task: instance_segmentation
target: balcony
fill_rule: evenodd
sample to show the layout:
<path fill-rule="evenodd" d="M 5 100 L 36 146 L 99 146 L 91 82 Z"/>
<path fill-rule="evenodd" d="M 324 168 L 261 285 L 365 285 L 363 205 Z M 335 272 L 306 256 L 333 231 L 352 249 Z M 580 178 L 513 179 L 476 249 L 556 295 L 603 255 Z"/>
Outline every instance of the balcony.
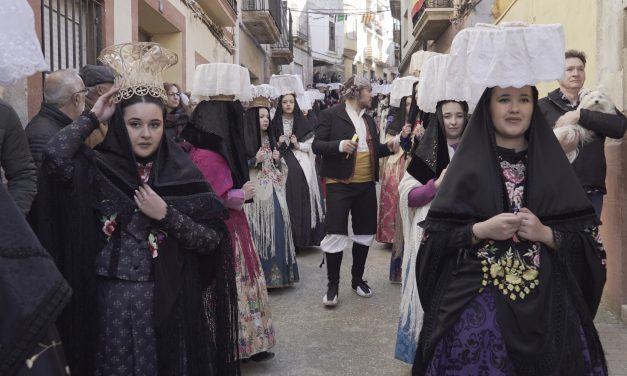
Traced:
<path fill-rule="evenodd" d="M 242 0 L 242 20 L 245 25 L 255 37 L 260 44 L 273 44 L 278 42 L 281 36 L 281 24 L 280 26 L 281 5 L 279 0 Z"/>
<path fill-rule="evenodd" d="M 197 0 L 197 2 L 214 22 L 221 27 L 232 27 L 236 25 L 237 19 L 237 0 Z"/>
<path fill-rule="evenodd" d="M 368 46 L 364 51 L 364 59 L 370 61 L 374 60 L 373 59 L 372 47 Z"/>
<path fill-rule="evenodd" d="M 377 65 L 381 67 L 386 66 L 387 64 L 387 60 L 388 60 L 386 56 L 384 56 L 384 54 L 380 52 L 376 56 L 375 54 L 374 60 L 376 64 Z"/>
<path fill-rule="evenodd" d="M 308 35 L 307 31 L 300 28 L 296 31 L 293 36 L 294 43 L 296 43 L 300 45 L 307 44 L 309 40 L 308 39 Z"/>
<path fill-rule="evenodd" d="M 455 11 L 453 5 L 453 0 L 427 0 L 417 4 L 418 9 L 412 16 L 413 26 L 413 34 L 417 40 L 427 41 L 428 40 L 437 40 L 451 24 L 451 20 L 454 16 Z"/>
<path fill-rule="evenodd" d="M 390 6 L 391 14 L 394 19 L 400 20 L 401 18 L 401 4 L 400 6 L 401 1 L 399 0 L 390 0 Z"/>
<path fill-rule="evenodd" d="M 273 44 L 271 47 L 271 59 L 278 65 L 286 65 L 291 63 L 294 59 L 293 52 L 292 25 L 292 20 L 291 11 L 287 9 L 285 1 L 281 6 L 281 24 L 280 37 L 277 43 Z"/>

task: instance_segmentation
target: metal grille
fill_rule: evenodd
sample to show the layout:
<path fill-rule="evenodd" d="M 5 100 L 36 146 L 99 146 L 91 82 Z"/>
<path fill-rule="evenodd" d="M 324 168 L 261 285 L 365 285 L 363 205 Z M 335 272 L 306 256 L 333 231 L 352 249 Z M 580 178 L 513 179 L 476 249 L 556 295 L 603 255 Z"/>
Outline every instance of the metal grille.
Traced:
<path fill-rule="evenodd" d="M 272 45 L 272 49 L 278 48 L 279 49 L 283 49 L 288 48 L 293 55 L 292 23 L 293 21 L 292 19 L 291 10 L 287 8 L 287 3 L 283 2 L 281 5 L 281 11 L 280 13 L 279 24 L 283 26 L 279 28 L 280 32 L 280 37 L 278 42 Z"/>
<path fill-rule="evenodd" d="M 275 21 L 279 30 L 281 30 L 282 26 L 281 21 L 281 0 L 244 0 L 242 4 L 242 11 L 269 11 L 272 17 Z"/>
<path fill-rule="evenodd" d="M 101 17 L 103 5 L 97 0 L 43 0 L 41 4 L 41 24 L 43 39 L 42 45 L 45 58 L 50 72 L 61 69 L 73 68 L 78 69 L 86 64 L 95 64 L 99 53 L 103 46 L 101 36 L 102 32 Z"/>

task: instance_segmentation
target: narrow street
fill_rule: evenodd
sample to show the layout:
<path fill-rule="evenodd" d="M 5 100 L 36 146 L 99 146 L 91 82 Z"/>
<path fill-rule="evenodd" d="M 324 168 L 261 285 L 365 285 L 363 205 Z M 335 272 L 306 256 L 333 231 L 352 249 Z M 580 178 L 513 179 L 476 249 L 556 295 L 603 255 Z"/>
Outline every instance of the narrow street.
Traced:
<path fill-rule="evenodd" d="M 340 288 L 339 305 L 333 309 L 324 308 L 321 302 L 326 287 L 325 267 L 319 268 L 322 257 L 319 248 L 306 249 L 298 254 L 301 282 L 292 288 L 270 291 L 270 297 L 274 325 L 277 337 L 277 344 L 272 350 L 276 355 L 274 359 L 260 363 L 248 362 L 242 365 L 243 376 L 309 376 L 338 375 L 349 376 L 410 375 L 411 366 L 394 359 L 394 350 L 400 298 L 400 286 L 388 282 L 388 271 L 391 253 L 391 248 L 376 242 L 369 254 L 365 276 L 375 293 L 371 299 L 360 298 L 350 288 L 350 271 L 351 261 L 350 248 L 344 252 Z M 596 321 L 597 327 L 605 349 L 611 376 L 627 376 L 627 326 L 601 305 Z"/>

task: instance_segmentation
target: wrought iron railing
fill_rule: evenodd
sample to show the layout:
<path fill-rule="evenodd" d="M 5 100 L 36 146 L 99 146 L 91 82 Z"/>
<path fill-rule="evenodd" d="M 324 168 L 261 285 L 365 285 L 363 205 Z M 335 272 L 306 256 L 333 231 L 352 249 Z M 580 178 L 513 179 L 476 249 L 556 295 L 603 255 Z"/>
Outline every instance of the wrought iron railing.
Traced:
<path fill-rule="evenodd" d="M 242 11 L 269 11 L 269 12 L 280 30 L 282 28 L 281 19 L 281 14 L 282 8 L 280 0 L 243 0 L 242 5 Z"/>
<path fill-rule="evenodd" d="M 280 32 L 280 37 L 278 42 L 272 45 L 272 49 L 289 49 L 293 55 L 292 25 L 292 18 L 291 11 L 287 8 L 287 4 L 284 0 L 280 5 L 281 12 L 280 23 L 281 27 L 279 28 Z"/>
<path fill-rule="evenodd" d="M 414 27 L 418 22 L 418 21 L 424 13 L 427 8 L 454 8 L 454 0 L 423 0 L 422 4 L 419 9 L 412 17 L 412 23 Z"/>
<path fill-rule="evenodd" d="M 229 4 L 236 14 L 237 14 L 237 0 L 227 0 L 225 1 Z"/>

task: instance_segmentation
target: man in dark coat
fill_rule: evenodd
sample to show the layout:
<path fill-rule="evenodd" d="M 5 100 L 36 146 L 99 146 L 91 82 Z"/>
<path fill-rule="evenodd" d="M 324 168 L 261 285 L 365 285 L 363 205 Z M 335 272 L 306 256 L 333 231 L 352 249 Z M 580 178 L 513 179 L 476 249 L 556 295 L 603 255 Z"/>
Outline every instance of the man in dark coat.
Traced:
<path fill-rule="evenodd" d="M 560 87 L 549 93 L 547 97 L 540 99 L 538 104 L 549 125 L 554 126 L 558 124 L 578 124 L 585 128 L 594 132 L 593 139 L 581 147 L 577 158 L 572 164 L 573 168 L 595 209 L 597 215 L 600 219 L 603 203 L 603 197 L 606 193 L 605 181 L 606 175 L 606 163 L 604 148 L 606 137 L 615 138 L 622 138 L 627 128 L 627 118 L 617 110 L 615 114 L 609 114 L 577 108 L 579 104 L 579 93 L 585 82 L 585 71 L 586 57 L 584 53 L 579 51 L 569 50 L 566 54 L 566 64 L 564 77 L 559 82 Z M 563 149 L 567 152 L 574 150 L 579 140 L 575 139 L 571 141 L 560 140 Z"/>
<path fill-rule="evenodd" d="M 88 90 L 84 85 L 82 79 L 75 70 L 60 70 L 52 73 L 46 77 L 44 88 L 44 102 L 39 112 L 29 123 L 26 128 L 26 133 L 31 152 L 37 167 L 41 166 L 42 152 L 49 140 L 59 132 L 62 128 L 71 123 L 85 110 L 85 97 Z"/>
<path fill-rule="evenodd" d="M 361 297 L 371 297 L 372 290 L 363 277 L 368 252 L 376 234 L 377 216 L 377 203 L 375 185 L 379 175 L 379 159 L 389 155 L 399 148 L 399 139 L 393 139 L 387 144 L 380 144 L 378 130 L 372 118 L 364 113 L 370 108 L 372 99 L 372 87 L 366 78 L 353 77 L 346 83 L 344 95 L 346 103 L 335 106 L 320 113 L 312 147 L 314 152 L 322 156 L 321 175 L 326 178 L 327 194 L 326 236 L 321 243 L 321 247 L 324 252 L 327 266 L 328 289 L 322 303 L 327 306 L 337 306 L 341 262 L 344 248 L 348 245 L 349 239 L 347 230 L 349 213 L 352 215 L 353 241 L 352 289 Z"/>
<path fill-rule="evenodd" d="M 7 188 L 9 193 L 24 215 L 28 213 L 37 191 L 37 179 L 36 168 L 32 157 L 28 147 L 28 142 L 23 128 L 18 116 L 14 110 L 7 102 L 0 100 L 0 167 L 4 172 L 5 177 L 7 181 Z"/>

